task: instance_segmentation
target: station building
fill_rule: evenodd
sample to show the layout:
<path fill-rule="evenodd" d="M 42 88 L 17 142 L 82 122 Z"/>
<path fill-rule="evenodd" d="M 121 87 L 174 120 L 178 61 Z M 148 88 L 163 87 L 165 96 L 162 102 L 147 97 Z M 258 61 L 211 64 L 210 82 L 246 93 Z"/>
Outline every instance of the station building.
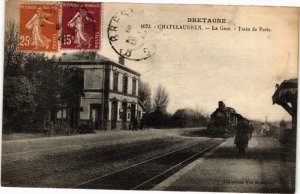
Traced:
<path fill-rule="evenodd" d="M 272 97 L 273 103 L 273 104 L 277 104 L 283 107 L 292 117 L 292 128 L 295 129 L 296 129 L 297 125 L 297 106 L 298 86 L 298 79 L 288 79 L 290 80 L 285 80 L 279 85 L 280 84 L 276 84 L 276 88 L 275 92 Z"/>
<path fill-rule="evenodd" d="M 137 122 L 141 121 L 143 114 L 143 107 L 138 98 L 138 93 L 140 74 L 124 65 L 124 59 L 119 57 L 119 62 L 115 62 L 94 52 L 86 52 L 82 53 L 78 52 L 69 54 L 64 53 L 58 60 L 59 64 L 67 68 L 71 68 L 76 70 L 76 76 L 82 78 L 82 92 L 77 101 L 71 106 L 63 104 L 60 110 L 56 111 L 55 126 L 77 128 L 83 125 L 88 126 L 95 130 L 133 129 L 133 122 Z"/>

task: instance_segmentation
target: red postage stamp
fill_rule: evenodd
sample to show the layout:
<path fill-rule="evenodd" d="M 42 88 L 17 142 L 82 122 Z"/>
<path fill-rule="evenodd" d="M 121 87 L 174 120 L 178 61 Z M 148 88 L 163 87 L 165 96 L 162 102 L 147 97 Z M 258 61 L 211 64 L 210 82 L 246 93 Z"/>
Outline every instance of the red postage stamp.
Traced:
<path fill-rule="evenodd" d="M 59 5 L 56 3 L 20 3 L 20 18 L 19 23 L 20 27 L 19 32 L 19 39 L 18 46 L 20 51 L 26 51 L 49 52 L 56 52 L 58 49 L 58 33 L 59 11 Z"/>
<path fill-rule="evenodd" d="M 61 49 L 70 49 L 98 50 L 100 47 L 100 34 L 101 12 L 101 3 L 69 2 L 62 2 L 62 30 Z"/>

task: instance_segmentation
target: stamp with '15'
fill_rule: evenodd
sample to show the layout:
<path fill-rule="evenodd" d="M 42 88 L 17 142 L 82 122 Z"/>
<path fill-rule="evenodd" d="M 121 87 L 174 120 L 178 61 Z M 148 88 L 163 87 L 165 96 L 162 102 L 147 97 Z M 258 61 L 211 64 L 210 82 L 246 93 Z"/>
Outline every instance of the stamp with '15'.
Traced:
<path fill-rule="evenodd" d="M 100 11 L 101 3 L 95 3 L 73 2 L 62 2 L 62 38 L 61 47 L 62 49 L 81 50 L 98 50 L 100 47 L 100 15 L 101 15 Z"/>

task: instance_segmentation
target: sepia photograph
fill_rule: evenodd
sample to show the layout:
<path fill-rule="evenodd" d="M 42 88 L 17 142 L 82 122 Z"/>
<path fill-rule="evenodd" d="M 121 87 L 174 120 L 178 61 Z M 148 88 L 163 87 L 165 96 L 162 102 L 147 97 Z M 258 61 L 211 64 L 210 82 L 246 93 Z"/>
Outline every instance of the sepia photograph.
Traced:
<path fill-rule="evenodd" d="M 3 84 L 1 158 L 1 188 L 34 188 L 107 190 L 170 191 L 250 193 L 296 193 L 297 98 L 298 92 L 299 36 L 299 7 L 282 6 L 218 5 L 102 2 L 98 1 L 35 1 L 5 0 Z"/>

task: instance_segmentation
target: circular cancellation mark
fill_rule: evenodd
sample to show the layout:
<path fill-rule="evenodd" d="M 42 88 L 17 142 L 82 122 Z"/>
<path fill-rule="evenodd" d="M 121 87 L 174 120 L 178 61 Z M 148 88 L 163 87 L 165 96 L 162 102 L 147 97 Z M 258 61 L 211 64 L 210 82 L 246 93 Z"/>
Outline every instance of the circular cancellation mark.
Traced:
<path fill-rule="evenodd" d="M 112 17 L 110 21 L 107 29 L 109 42 L 115 52 L 119 55 L 127 59 L 135 61 L 139 61 L 144 60 L 154 55 L 155 46 L 151 40 L 151 36 L 149 34 L 147 29 L 142 29 L 140 19 L 138 14 L 134 13 L 133 9 L 128 9 L 120 11 Z"/>

